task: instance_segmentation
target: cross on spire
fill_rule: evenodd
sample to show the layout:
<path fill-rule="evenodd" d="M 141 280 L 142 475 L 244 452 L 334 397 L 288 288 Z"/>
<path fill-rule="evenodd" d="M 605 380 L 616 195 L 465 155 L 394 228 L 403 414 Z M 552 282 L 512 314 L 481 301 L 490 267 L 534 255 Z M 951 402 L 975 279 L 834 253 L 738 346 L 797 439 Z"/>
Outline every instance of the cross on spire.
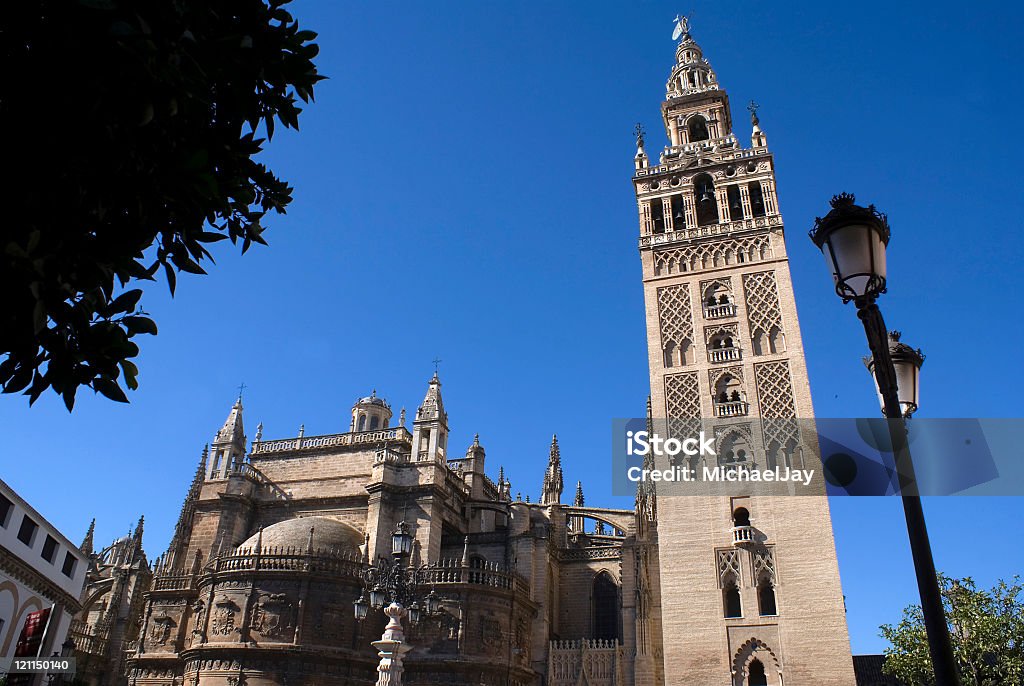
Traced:
<path fill-rule="evenodd" d="M 435 367 L 435 376 L 437 376 L 439 369 L 439 365 L 443 360 L 437 357 L 435 357 L 432 361 Z"/>
<path fill-rule="evenodd" d="M 238 400 L 240 401 L 242 398 L 244 390 L 247 386 L 243 381 L 239 386 L 238 389 Z"/>
<path fill-rule="evenodd" d="M 751 113 L 751 120 L 754 125 L 758 124 L 759 120 L 757 116 L 757 111 L 759 108 L 761 106 L 752 99 L 751 99 L 746 109 Z"/>

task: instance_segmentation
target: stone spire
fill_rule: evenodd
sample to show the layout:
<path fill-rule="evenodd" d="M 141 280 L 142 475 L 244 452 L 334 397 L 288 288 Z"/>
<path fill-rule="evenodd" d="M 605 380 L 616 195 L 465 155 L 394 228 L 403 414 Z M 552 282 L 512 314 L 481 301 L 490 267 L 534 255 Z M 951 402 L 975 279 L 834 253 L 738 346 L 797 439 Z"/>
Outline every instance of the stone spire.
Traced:
<path fill-rule="evenodd" d="M 81 552 L 87 555 L 92 555 L 94 551 L 94 546 L 95 518 L 93 518 L 88 528 L 84 539 L 80 547 Z"/>
<path fill-rule="evenodd" d="M 444 410 L 441 394 L 441 383 L 439 380 L 438 374 L 435 370 L 434 376 L 429 380 L 428 389 L 423 402 L 417 410 L 416 421 L 429 420 L 440 420 L 446 423 L 447 416 Z"/>
<path fill-rule="evenodd" d="M 752 148 L 762 148 L 767 146 L 767 140 L 766 136 L 760 127 L 759 118 L 757 114 L 760 105 L 753 100 L 751 100 L 748 105 L 747 108 L 751 115 L 752 132 L 751 139 Z"/>
<path fill-rule="evenodd" d="M 578 507 L 583 507 L 585 504 L 585 500 L 583 491 L 582 482 L 578 480 L 577 484 L 576 491 L 574 499 L 573 506 Z"/>
<path fill-rule="evenodd" d="M 209 450 L 209 446 L 204 444 L 194 478 L 182 505 L 172 538 L 168 550 L 164 556 L 164 567 L 168 570 L 182 568 L 186 561 L 184 557 L 186 550 L 187 543 L 190 537 L 195 509 L 195 504 L 199 497 L 206 474 Z"/>
<path fill-rule="evenodd" d="M 214 440 L 214 445 L 219 445 L 227 444 L 236 447 L 240 453 L 244 453 L 245 438 L 242 415 L 243 409 L 241 397 L 239 396 L 232 408 L 222 428 L 218 431 Z"/>
<path fill-rule="evenodd" d="M 511 502 L 511 485 L 510 481 L 506 479 L 504 472 L 503 466 L 499 466 L 498 491 L 498 501 Z"/>
<path fill-rule="evenodd" d="M 647 523 L 653 523 L 657 516 L 657 499 L 655 485 L 653 481 L 645 479 L 638 482 L 635 499 L 635 515 L 638 521 L 638 531 L 643 530 Z M 651 397 L 648 395 L 646 403 L 646 427 L 648 434 L 654 434 L 654 423 Z M 649 454 L 643 457 L 643 469 L 653 470 L 655 466 L 653 455 Z"/>
<path fill-rule="evenodd" d="M 133 538 L 136 543 L 141 544 L 144 528 L 144 515 L 140 517 L 133 534 Z"/>
<path fill-rule="evenodd" d="M 564 488 L 562 470 L 560 460 L 560 452 L 557 439 L 557 435 L 553 435 L 549 453 L 549 461 L 544 476 L 540 503 L 545 505 L 556 504 L 560 503 L 560 499 Z"/>
<path fill-rule="evenodd" d="M 644 169 L 649 166 L 649 159 L 645 149 L 645 132 L 641 124 L 637 123 L 634 131 L 636 138 L 637 151 L 635 155 L 635 166 L 637 170 Z"/>

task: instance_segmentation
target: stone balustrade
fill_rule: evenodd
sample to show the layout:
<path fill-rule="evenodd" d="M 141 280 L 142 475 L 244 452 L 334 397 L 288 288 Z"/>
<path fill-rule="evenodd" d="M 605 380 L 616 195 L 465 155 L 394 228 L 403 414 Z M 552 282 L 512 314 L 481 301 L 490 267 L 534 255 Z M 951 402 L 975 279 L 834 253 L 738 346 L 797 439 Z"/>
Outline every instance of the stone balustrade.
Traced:
<path fill-rule="evenodd" d="M 731 347 L 729 348 L 712 348 L 708 350 L 709 360 L 710 362 L 715 363 L 737 361 L 741 359 L 741 352 L 739 348 L 735 347 Z"/>
<path fill-rule="evenodd" d="M 733 544 L 738 546 L 755 542 L 755 529 L 751 526 L 737 526 L 732 528 L 733 538 Z"/>
<path fill-rule="evenodd" d="M 388 441 L 395 441 L 407 443 L 411 441 L 411 433 L 403 427 L 395 427 L 386 429 L 316 436 L 302 436 L 294 438 L 253 442 L 250 455 L 288 452 L 347 446 Z"/>
<path fill-rule="evenodd" d="M 728 402 L 715 402 L 714 405 L 716 417 L 723 418 L 742 416 L 747 416 L 749 409 L 749 404 L 744 401 L 732 401 Z"/>
<path fill-rule="evenodd" d="M 712 320 L 732 317 L 736 316 L 736 305 L 733 303 L 725 303 L 711 306 L 706 304 L 704 311 L 705 319 Z"/>

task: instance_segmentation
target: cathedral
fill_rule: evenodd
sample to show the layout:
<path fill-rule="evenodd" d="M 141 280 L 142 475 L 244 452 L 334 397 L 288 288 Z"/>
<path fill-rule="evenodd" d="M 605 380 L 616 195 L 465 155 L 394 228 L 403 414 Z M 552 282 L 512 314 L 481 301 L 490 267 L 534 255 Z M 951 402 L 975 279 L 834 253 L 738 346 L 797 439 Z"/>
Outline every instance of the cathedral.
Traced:
<path fill-rule="evenodd" d="M 378 682 L 378 644 L 386 620 L 368 571 L 394 557 L 414 580 L 419 592 L 404 618 L 403 683 L 507 686 L 852 686 L 855 682 L 828 504 L 824 497 L 674 496 L 641 482 L 633 510 L 588 506 L 580 482 L 566 491 L 557 436 L 553 438 L 537 501 L 522 498 L 488 459 L 479 437 L 466 447 L 450 445 L 441 380 L 435 372 L 410 423 L 375 392 L 354 402 L 347 429 L 330 435 L 263 438 L 261 425 L 247 440 L 240 397 L 200 457 L 169 547 L 150 564 L 141 551 L 142 528 L 94 557 L 76 640 L 80 662 L 108 665 L 83 679 L 88 684 L 145 686 L 366 686 Z M 752 105 L 749 148 L 735 135 L 728 96 L 683 19 L 679 20 L 677 46 L 661 110 L 669 143 L 654 162 L 639 128 L 634 166 L 651 388 L 647 420 L 719 418 L 746 442 L 739 459 L 791 466 L 799 457 L 789 420 L 813 414 L 775 184 L 774 160 Z M 84 637 L 105 630 L 104 655 L 93 655 Z"/>

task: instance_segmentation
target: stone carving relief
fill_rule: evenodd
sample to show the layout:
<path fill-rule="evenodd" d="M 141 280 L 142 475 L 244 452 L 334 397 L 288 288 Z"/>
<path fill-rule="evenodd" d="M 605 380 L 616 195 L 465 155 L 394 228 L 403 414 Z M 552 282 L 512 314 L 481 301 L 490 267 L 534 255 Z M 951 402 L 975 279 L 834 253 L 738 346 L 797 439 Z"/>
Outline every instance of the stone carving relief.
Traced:
<path fill-rule="evenodd" d="M 740 580 L 740 572 L 739 551 L 735 549 L 718 550 L 718 570 L 719 586 L 724 588 L 725 584 L 731 579 L 738 585 Z"/>
<path fill-rule="evenodd" d="M 293 606 L 286 594 L 282 593 L 262 594 L 252 610 L 251 627 L 252 631 L 259 633 L 264 639 L 269 639 L 290 641 L 294 634 L 294 613 Z"/>
<path fill-rule="evenodd" d="M 232 599 L 227 596 L 222 594 L 217 599 L 214 604 L 214 609 L 211 626 L 211 633 L 216 636 L 226 637 L 238 632 L 239 628 L 236 625 L 236 618 L 240 608 Z"/>
<path fill-rule="evenodd" d="M 150 620 L 152 624 L 148 636 L 148 640 L 151 645 L 166 646 L 172 639 L 174 630 L 177 626 L 177 621 L 165 612 L 162 612 Z"/>

